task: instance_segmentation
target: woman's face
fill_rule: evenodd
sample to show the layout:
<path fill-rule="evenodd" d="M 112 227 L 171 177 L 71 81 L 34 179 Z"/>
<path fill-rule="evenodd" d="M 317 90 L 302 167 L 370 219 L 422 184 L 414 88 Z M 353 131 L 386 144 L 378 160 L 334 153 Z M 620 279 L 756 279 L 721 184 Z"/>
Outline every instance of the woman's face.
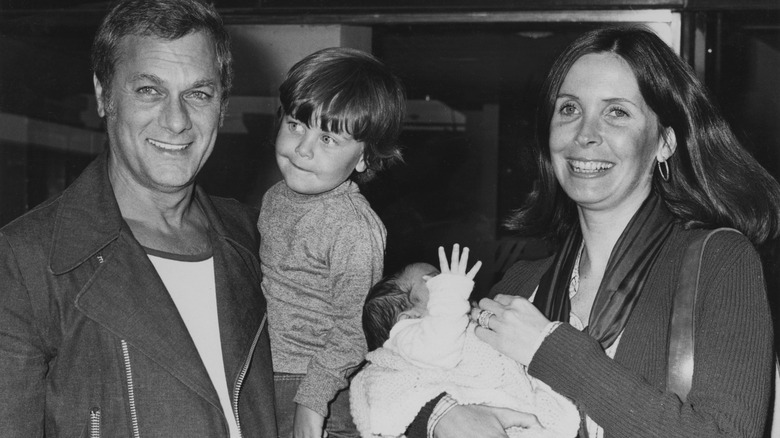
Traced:
<path fill-rule="evenodd" d="M 654 159 L 658 156 L 664 143 L 655 114 L 645 103 L 632 70 L 623 59 L 612 53 L 586 54 L 574 63 L 564 80 L 557 96 L 550 128 L 549 146 L 555 175 L 565 192 L 582 209 L 608 211 L 619 209 L 637 209 L 650 192 Z"/>

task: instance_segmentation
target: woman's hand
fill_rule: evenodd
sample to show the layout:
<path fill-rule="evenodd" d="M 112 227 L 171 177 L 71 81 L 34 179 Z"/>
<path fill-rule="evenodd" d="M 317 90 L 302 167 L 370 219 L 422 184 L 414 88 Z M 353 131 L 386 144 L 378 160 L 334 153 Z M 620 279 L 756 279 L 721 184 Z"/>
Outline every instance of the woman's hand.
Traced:
<path fill-rule="evenodd" d="M 492 312 L 493 316 L 485 321 L 483 316 L 483 324 L 476 328 L 476 336 L 500 352 L 525 366 L 529 364 L 540 344 L 543 331 L 550 322 L 531 302 L 524 298 L 506 295 L 498 295 L 493 299 L 483 298 L 479 303 L 479 307 L 472 309 L 471 316 L 472 320 L 477 321 L 482 310 Z"/>
<path fill-rule="evenodd" d="M 324 423 L 324 417 L 305 406 L 297 404 L 294 420 L 293 434 L 294 438 L 321 438 L 327 435 L 323 433 Z"/>
<path fill-rule="evenodd" d="M 534 414 L 524 413 L 505 408 L 499 408 L 481 405 L 457 405 L 450 409 L 439 421 L 434 430 L 434 438 L 507 438 L 506 429 L 513 427 L 528 428 L 543 428 Z"/>

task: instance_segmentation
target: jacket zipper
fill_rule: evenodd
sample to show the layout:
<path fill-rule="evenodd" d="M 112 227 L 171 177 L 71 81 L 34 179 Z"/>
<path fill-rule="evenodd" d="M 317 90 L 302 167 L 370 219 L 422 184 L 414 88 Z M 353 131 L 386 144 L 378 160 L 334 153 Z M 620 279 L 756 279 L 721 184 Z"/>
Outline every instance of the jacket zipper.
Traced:
<path fill-rule="evenodd" d="M 136 408 L 135 403 L 134 390 L 131 366 L 129 352 L 126 340 L 121 340 L 122 351 L 124 360 L 125 373 L 128 392 L 128 397 L 133 435 L 134 438 L 140 438 Z"/>
<path fill-rule="evenodd" d="M 266 323 L 267 314 L 265 314 L 253 341 L 248 357 L 247 357 L 239 375 L 238 376 L 234 387 L 232 403 L 233 412 L 239 433 L 239 437 L 243 437 L 239 416 L 238 403 L 239 394 L 253 355 L 261 334 Z"/>
<path fill-rule="evenodd" d="M 93 407 L 90 409 L 89 420 L 89 438 L 100 438 L 101 434 L 100 430 L 101 422 L 101 412 L 99 407 Z"/>

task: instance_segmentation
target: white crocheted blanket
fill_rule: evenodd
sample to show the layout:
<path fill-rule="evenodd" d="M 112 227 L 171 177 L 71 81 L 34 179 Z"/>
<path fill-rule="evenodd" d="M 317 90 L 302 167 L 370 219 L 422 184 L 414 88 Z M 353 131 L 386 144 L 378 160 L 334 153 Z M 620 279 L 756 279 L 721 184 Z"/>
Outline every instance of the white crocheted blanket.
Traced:
<path fill-rule="evenodd" d="M 510 437 L 537 438 L 563 438 L 576 436 L 580 419 L 577 409 L 571 401 L 556 393 L 546 384 L 529 376 L 525 368 L 495 350 L 475 336 L 473 324 L 468 327 L 462 361 L 454 368 L 446 370 L 438 369 L 425 369 L 413 366 L 392 351 L 380 348 L 368 354 L 367 359 L 370 363 L 353 378 L 350 391 L 352 415 L 358 429 L 363 437 L 401 437 L 418 412 L 426 403 L 445 391 L 460 404 L 479 404 L 509 408 L 519 411 L 535 414 L 544 428 L 511 428 L 506 431 Z"/>

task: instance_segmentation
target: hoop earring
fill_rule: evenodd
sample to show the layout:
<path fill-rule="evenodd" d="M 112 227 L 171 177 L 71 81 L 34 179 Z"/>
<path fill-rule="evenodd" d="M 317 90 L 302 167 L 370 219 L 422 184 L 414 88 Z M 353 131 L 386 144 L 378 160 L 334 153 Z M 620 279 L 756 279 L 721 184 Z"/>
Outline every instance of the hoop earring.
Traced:
<path fill-rule="evenodd" d="M 668 163 L 665 161 L 659 161 L 657 164 L 659 172 L 663 181 L 669 181 L 670 175 L 670 169 Z"/>

